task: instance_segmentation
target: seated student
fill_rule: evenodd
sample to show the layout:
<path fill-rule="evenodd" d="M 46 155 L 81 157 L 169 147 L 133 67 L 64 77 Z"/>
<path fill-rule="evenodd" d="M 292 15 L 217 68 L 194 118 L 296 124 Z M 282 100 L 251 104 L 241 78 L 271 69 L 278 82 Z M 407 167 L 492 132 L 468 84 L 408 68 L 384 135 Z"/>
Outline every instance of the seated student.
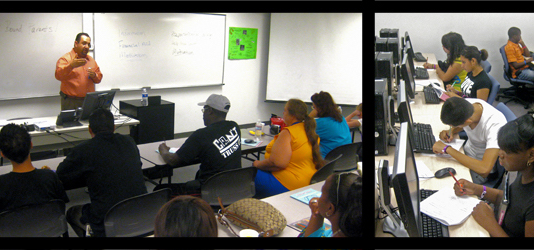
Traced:
<path fill-rule="evenodd" d="M 465 44 L 461 35 L 457 33 L 451 32 L 444 35 L 441 40 L 443 49 L 447 55 L 447 60 L 443 63 L 440 61 L 438 65 L 426 63 L 425 62 L 423 66 L 428 69 L 435 69 L 437 74 L 440 79 L 444 82 L 445 86 L 452 85 L 456 90 L 461 91 L 460 87 L 460 83 L 464 82 L 467 72 L 461 68 L 460 52 L 465 48 Z"/>
<path fill-rule="evenodd" d="M 41 204 L 56 199 L 60 199 L 69 202 L 68 198 L 61 182 L 56 174 L 52 171 L 48 169 L 36 169 L 32 164 L 30 154 L 30 150 L 32 146 L 31 138 L 29 134 L 25 129 L 18 125 L 12 124 L 7 124 L 0 130 L 0 149 L 2 157 L 9 159 L 14 171 L 0 176 L 0 211 L 10 210 L 18 208 L 23 206 Z"/>
<path fill-rule="evenodd" d="M 319 136 L 321 140 L 320 145 L 321 154 L 323 158 L 332 150 L 337 147 L 348 144 L 352 142 L 350 131 L 346 121 L 341 114 L 331 95 L 327 92 L 322 91 L 311 96 L 313 107 L 313 109 L 308 116 L 315 118 L 316 124 L 316 132 Z"/>
<path fill-rule="evenodd" d="M 163 142 L 159 147 L 159 152 L 166 163 L 174 167 L 185 166 L 197 159 L 200 159 L 201 163 L 195 179 L 185 183 L 175 184 L 171 184 L 170 187 L 173 191 L 173 195 L 193 195 L 200 196 L 200 190 L 203 183 L 211 176 L 222 171 L 241 168 L 241 149 L 240 144 L 241 133 L 238 124 L 233 121 L 225 120 L 230 108 L 230 101 L 224 95 L 211 94 L 206 101 L 197 105 L 205 107 L 202 109 L 205 128 L 198 129 L 189 137 L 175 154 L 169 152 L 169 147 Z M 153 190 L 169 187 L 169 184 L 160 184 Z"/>
<path fill-rule="evenodd" d="M 488 59 L 488 52 L 484 49 L 479 51 L 477 47 L 473 46 L 466 46 L 461 54 L 462 67 L 468 73 L 464 81 L 461 85 L 462 91 L 458 91 L 449 85 L 447 88 L 447 95 L 451 96 L 483 99 L 481 100 L 487 101 L 492 87 L 492 83 L 488 75 L 480 64 L 481 61 Z"/>
<path fill-rule="evenodd" d="M 79 237 L 85 237 L 86 224 L 89 224 L 95 237 L 105 237 L 105 231 L 103 222 L 105 215 L 111 207 L 121 201 L 131 197 L 147 193 L 141 167 L 142 165 L 138 148 L 130 136 L 114 133 L 115 128 L 113 115 L 108 109 L 97 109 L 89 116 L 89 132 L 93 138 L 74 147 L 64 160 L 59 165 L 56 172 L 65 186 L 79 186 L 79 182 L 87 185 L 91 203 L 83 205 L 76 205 L 67 210 L 67 220 Z"/>
<path fill-rule="evenodd" d="M 296 99 L 291 99 L 285 104 L 283 115 L 284 122 L 287 126 L 266 146 L 265 160 L 255 160 L 252 165 L 258 169 L 255 179 L 256 191 L 256 197 L 261 198 L 285 192 L 309 185 L 313 174 L 319 169 L 324 166 L 324 159 L 320 156 L 319 137 L 315 132 L 316 124 L 314 119 L 308 116 L 307 107 L 303 101 Z"/>
<path fill-rule="evenodd" d="M 362 177 L 353 173 L 340 173 L 331 175 L 327 178 L 321 189 L 322 194 L 320 198 L 315 198 L 311 199 L 309 205 L 312 213 L 308 225 L 299 236 L 310 237 L 363 237 L 362 196 Z M 331 224 L 331 229 L 325 230 L 324 218 L 329 220 Z"/>
<path fill-rule="evenodd" d="M 209 204 L 200 198 L 186 195 L 182 195 L 174 198 L 163 206 L 156 215 L 155 221 L 154 236 L 157 237 L 218 237 L 218 225 L 213 210 Z"/>
<path fill-rule="evenodd" d="M 353 128 L 360 127 L 360 131 L 361 131 L 362 121 L 362 103 L 360 103 L 356 108 L 356 110 L 352 112 L 352 113 L 345 117 L 347 123 L 349 127 L 349 128 Z M 358 119 L 353 119 L 355 117 Z"/>
<path fill-rule="evenodd" d="M 502 225 L 499 225 L 496 215 L 488 204 L 484 202 L 480 202 L 474 209 L 472 214 L 475 220 L 493 237 L 534 237 L 534 199 L 531 198 L 534 191 L 534 118 L 530 115 L 524 115 L 504 125 L 498 132 L 499 160 L 502 166 L 508 171 L 518 171 L 518 175 L 514 182 L 507 187 L 509 192 L 509 201 Z M 475 184 L 461 178 L 459 181 L 463 188 L 455 184 L 454 188 L 456 195 L 460 196 L 465 195 L 477 195 L 482 199 L 495 205 L 495 210 L 500 211 L 501 202 L 503 198 L 503 190 L 489 188 Z"/>
<path fill-rule="evenodd" d="M 534 81 L 534 70 L 528 67 L 533 60 L 531 56 L 530 52 L 522 39 L 521 34 L 521 30 L 516 27 L 511 27 L 508 31 L 509 40 L 505 46 L 505 51 L 508 62 L 512 71 L 512 77 L 514 78 L 531 81 Z"/>
<path fill-rule="evenodd" d="M 471 170 L 471 175 L 474 182 L 478 184 L 483 184 L 497 178 L 497 160 L 499 149 L 497 142 L 497 135 L 498 131 L 506 122 L 505 116 L 491 105 L 479 99 L 452 97 L 445 101 L 441 110 L 441 121 L 446 124 L 452 127 L 452 134 L 449 134 L 449 130 L 443 130 L 439 136 L 440 140 L 436 141 L 433 147 L 434 153 L 441 154 L 448 154 L 465 166 Z M 448 142 L 452 140 L 453 135 L 464 130 L 469 138 L 464 146 L 464 154 L 445 144 L 441 141 L 442 140 Z"/>

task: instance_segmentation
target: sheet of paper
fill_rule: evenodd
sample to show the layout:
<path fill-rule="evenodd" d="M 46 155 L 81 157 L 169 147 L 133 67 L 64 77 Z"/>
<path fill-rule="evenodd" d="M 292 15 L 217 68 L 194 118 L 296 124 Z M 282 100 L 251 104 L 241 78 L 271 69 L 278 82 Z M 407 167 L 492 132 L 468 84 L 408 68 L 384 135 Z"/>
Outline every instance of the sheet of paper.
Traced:
<path fill-rule="evenodd" d="M 435 173 L 432 173 L 423 161 L 417 161 L 416 159 L 416 166 L 418 175 L 420 179 L 423 178 L 431 178 L 435 177 L 434 174 Z"/>
<path fill-rule="evenodd" d="M 471 214 L 474 207 L 481 201 L 476 198 L 469 196 L 456 196 L 453 188 L 447 187 L 440 190 L 421 202 L 420 207 L 421 212 L 426 214 L 431 217 L 448 226 L 457 225 L 463 223 Z"/>
<path fill-rule="evenodd" d="M 178 151 L 179 147 L 171 147 L 169 150 L 170 153 L 176 153 L 174 152 Z M 155 152 L 159 154 L 159 149 L 156 149 Z"/>

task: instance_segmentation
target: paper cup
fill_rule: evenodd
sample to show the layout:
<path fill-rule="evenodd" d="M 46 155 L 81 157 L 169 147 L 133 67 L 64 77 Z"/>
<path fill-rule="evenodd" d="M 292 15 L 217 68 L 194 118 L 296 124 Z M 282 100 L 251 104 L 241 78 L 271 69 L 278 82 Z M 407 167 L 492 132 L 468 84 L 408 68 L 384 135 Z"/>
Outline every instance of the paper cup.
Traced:
<path fill-rule="evenodd" d="M 242 237 L 258 237 L 259 235 L 260 234 L 256 231 L 251 229 L 245 229 L 241 230 L 239 234 L 241 238 Z"/>

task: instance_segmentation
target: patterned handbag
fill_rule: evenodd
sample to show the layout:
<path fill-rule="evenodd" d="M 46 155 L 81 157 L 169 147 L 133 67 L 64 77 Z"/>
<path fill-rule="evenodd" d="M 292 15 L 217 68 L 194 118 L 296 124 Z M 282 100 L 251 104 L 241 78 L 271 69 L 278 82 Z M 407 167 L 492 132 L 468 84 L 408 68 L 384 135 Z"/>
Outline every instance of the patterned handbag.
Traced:
<path fill-rule="evenodd" d="M 237 201 L 225 208 L 224 207 L 220 198 L 219 201 L 221 208 L 217 214 L 219 222 L 229 228 L 235 236 L 239 236 L 232 229 L 228 223 L 221 218 L 224 216 L 232 223 L 242 228 L 247 228 L 255 230 L 259 233 L 260 237 L 269 237 L 280 234 L 286 226 L 286 219 L 283 214 L 269 203 L 253 198 L 248 198 Z"/>

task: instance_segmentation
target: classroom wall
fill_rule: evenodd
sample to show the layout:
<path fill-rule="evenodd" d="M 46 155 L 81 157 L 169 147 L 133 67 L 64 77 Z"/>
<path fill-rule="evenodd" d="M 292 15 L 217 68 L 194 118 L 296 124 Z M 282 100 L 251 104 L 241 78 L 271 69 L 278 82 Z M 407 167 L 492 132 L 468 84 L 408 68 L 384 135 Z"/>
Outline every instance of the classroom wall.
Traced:
<path fill-rule="evenodd" d="M 225 52 L 224 79 L 225 85 L 212 87 L 179 88 L 158 90 L 150 90 L 148 95 L 160 95 L 162 99 L 175 103 L 175 126 L 174 133 L 190 132 L 204 126 L 202 118 L 201 107 L 196 104 L 205 101 L 210 94 L 215 93 L 225 95 L 230 99 L 232 106 L 226 119 L 235 121 L 239 124 L 252 124 L 259 118 L 263 121 L 269 120 L 271 113 L 282 115 L 284 103 L 265 103 L 266 91 L 270 20 L 270 13 L 226 13 L 226 31 L 230 27 L 237 27 L 258 28 L 258 40 L 257 59 L 241 60 L 228 60 L 226 47 Z M 59 97 L 45 97 L 16 100 L 6 100 L 0 101 L 0 119 L 6 119 L 18 117 L 32 117 L 55 116 L 61 111 Z M 142 91 L 124 91 L 116 94 L 114 101 L 114 106 L 119 107 L 119 101 L 140 98 Z M 342 114 L 347 115 L 354 110 L 345 107 Z M 102 68 L 103 75 L 105 79 L 106 69 Z M 71 47 L 65 48 L 65 53 L 69 51 Z M 60 83 L 58 80 L 58 93 Z M 53 78 L 53 72 L 49 75 Z"/>
<path fill-rule="evenodd" d="M 530 48 L 534 48 L 534 33 L 529 28 L 528 22 L 524 21 L 534 19 L 534 14 L 530 13 L 375 13 L 375 35 L 379 35 L 380 28 L 398 28 L 401 36 L 404 36 L 405 32 L 409 32 L 415 52 L 434 53 L 438 60 L 446 60 L 446 53 L 442 50 L 441 37 L 445 34 L 452 31 L 461 34 L 466 44 L 476 46 L 480 49 L 486 49 L 489 54 L 488 60 L 492 66 L 490 74 L 501 84 L 501 88 L 506 88 L 511 86 L 503 77 L 503 61 L 498 49 L 507 43 L 508 39 L 507 30 L 514 25 L 522 30 L 522 37 L 526 44 Z"/>

